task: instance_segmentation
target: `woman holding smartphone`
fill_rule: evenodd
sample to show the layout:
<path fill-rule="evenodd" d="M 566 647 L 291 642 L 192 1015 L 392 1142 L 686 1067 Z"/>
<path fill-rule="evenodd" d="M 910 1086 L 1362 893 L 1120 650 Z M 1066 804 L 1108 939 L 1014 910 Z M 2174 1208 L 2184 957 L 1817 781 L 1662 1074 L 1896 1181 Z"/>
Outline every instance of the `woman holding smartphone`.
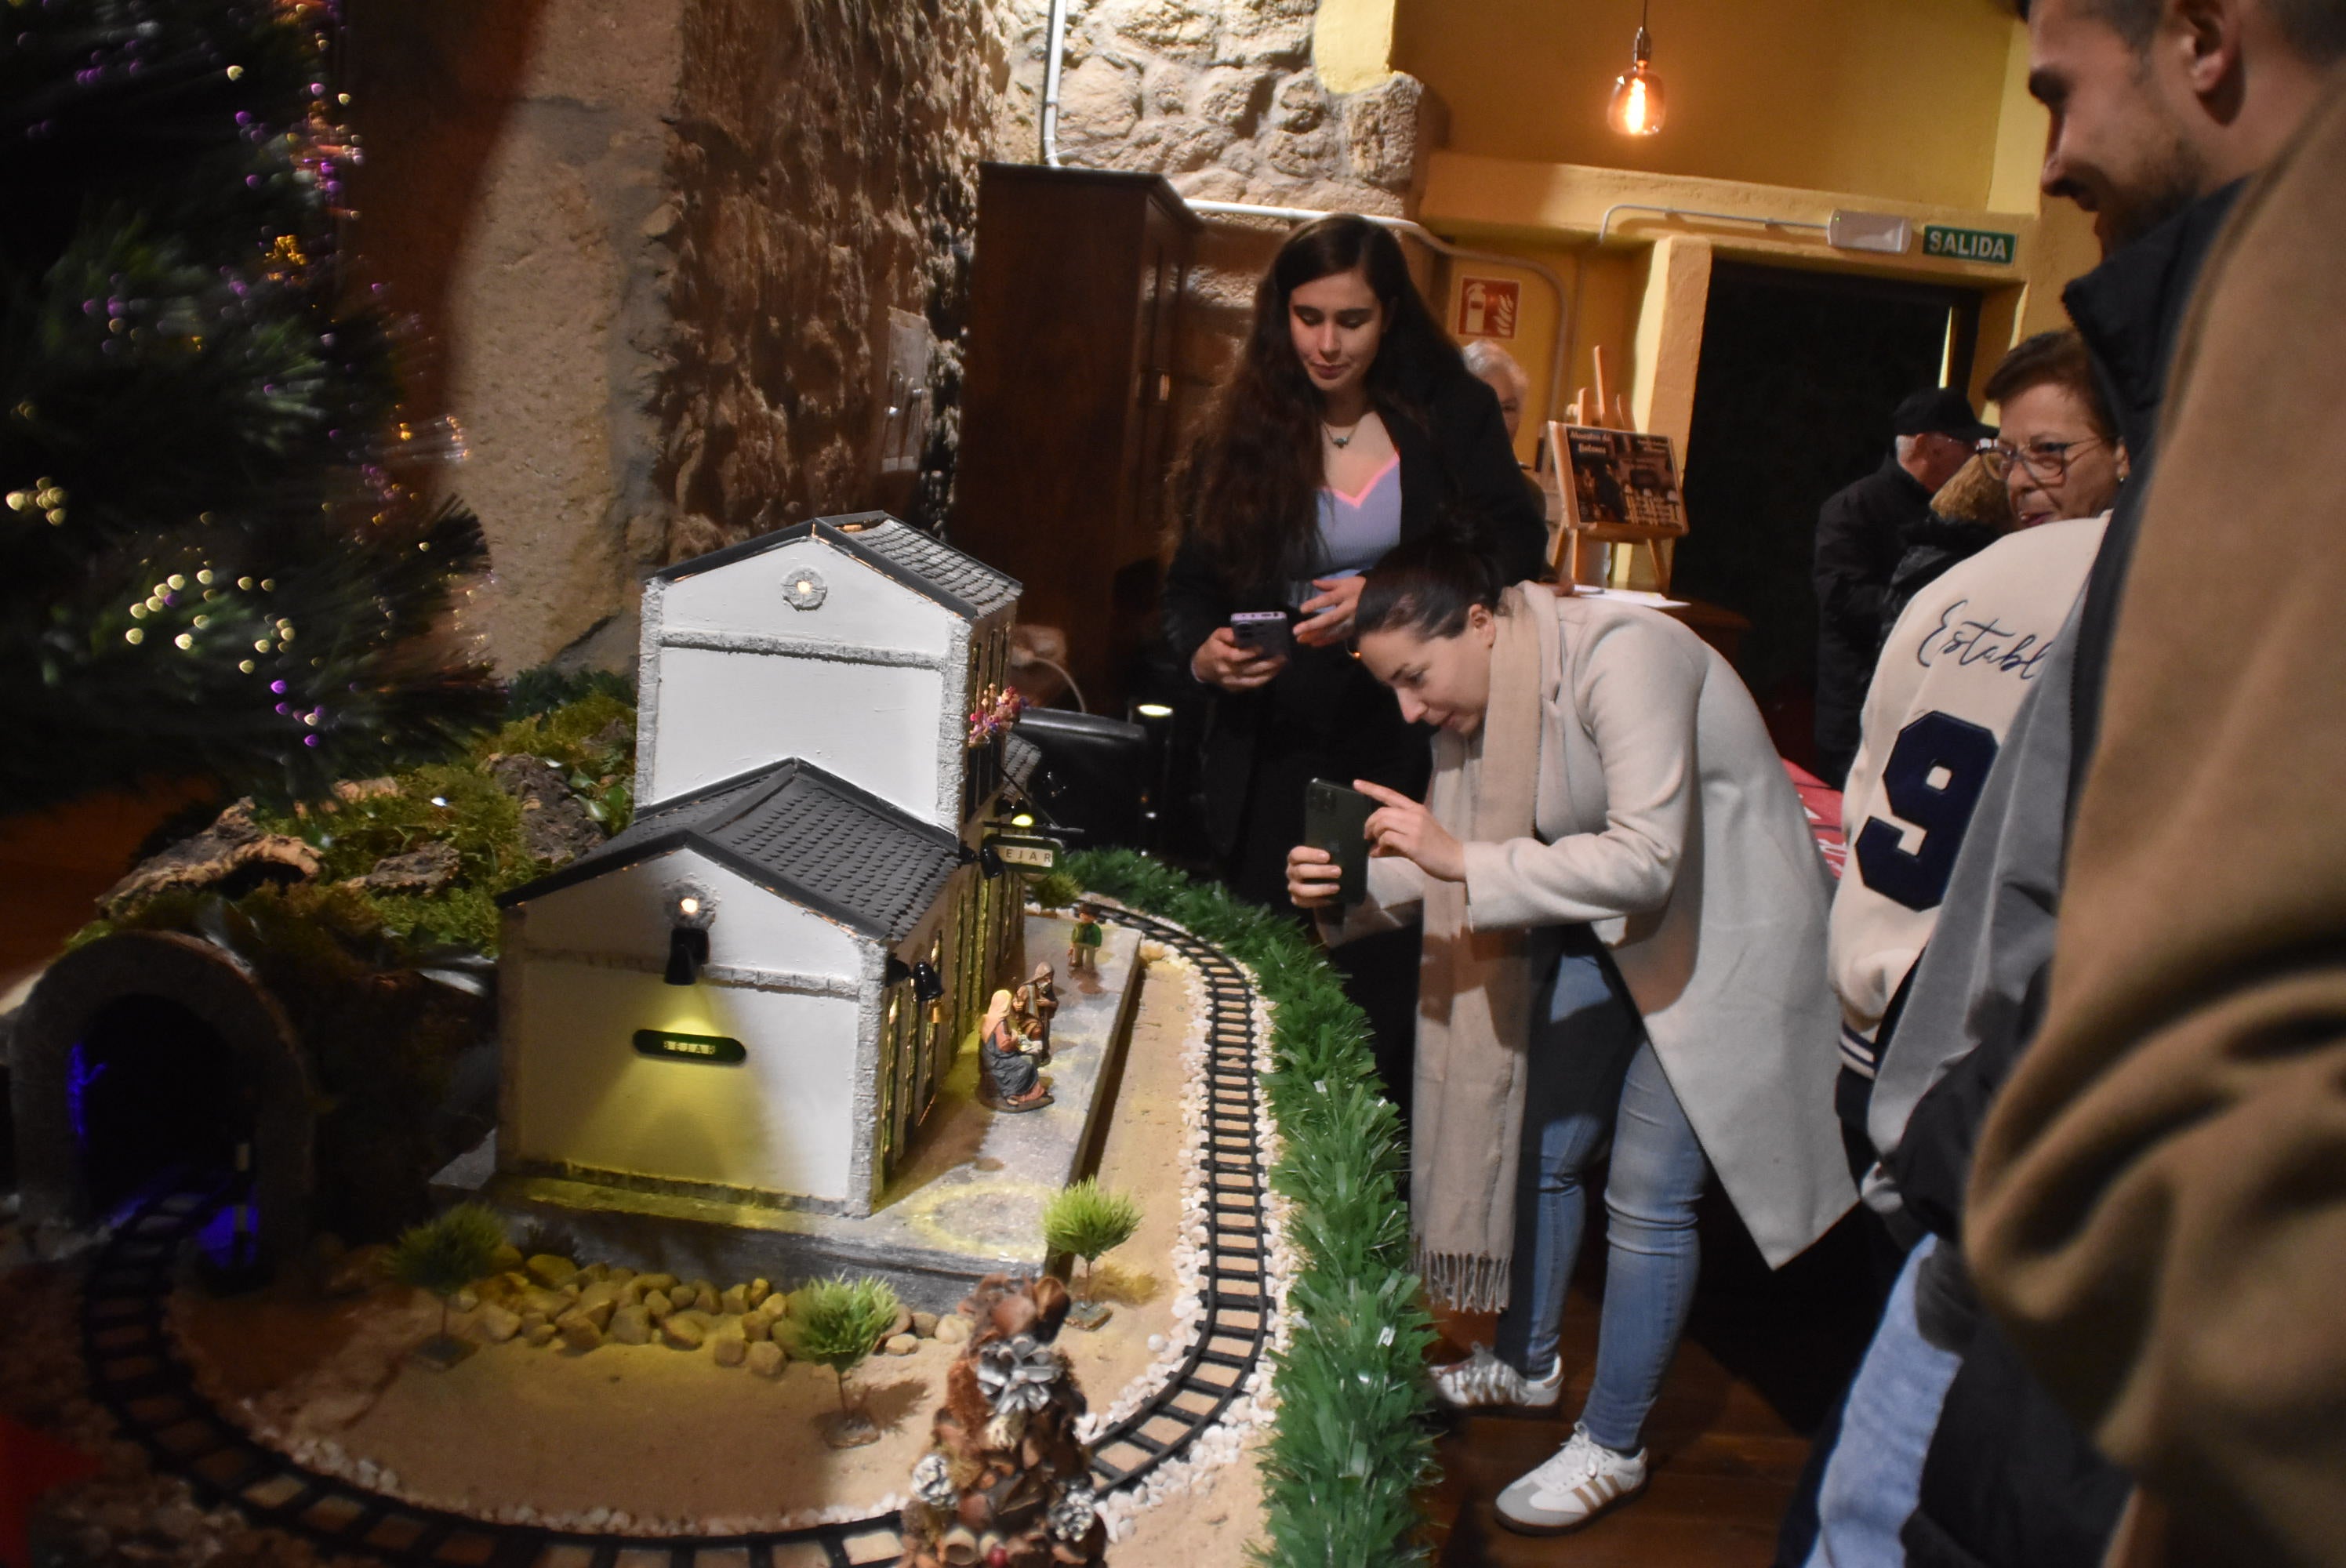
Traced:
<path fill-rule="evenodd" d="M 1426 742 L 1351 656 L 1348 645 L 1361 574 L 1401 541 L 1424 535 L 1441 516 L 1467 528 L 1506 581 L 1536 575 L 1544 563 L 1545 522 L 1523 486 L 1494 394 L 1471 373 L 1419 296 L 1396 239 L 1360 216 L 1332 215 L 1295 230 L 1260 282 L 1243 353 L 1181 466 L 1179 537 L 1163 587 L 1164 624 L 1175 655 L 1214 696 L 1199 771 L 1203 829 L 1224 881 L 1241 897 L 1288 911 L 1283 858 L 1302 835 L 1305 790 L 1311 779 L 1367 778 L 1414 794 L 1428 776 Z M 1381 1071 L 1406 1118 L 1414 972 L 1406 932 L 1366 943 L 1342 960 L 1348 990 L 1372 1018 Z M 1285 611 L 1271 637 L 1241 642 L 1233 616 Z"/>
<path fill-rule="evenodd" d="M 1544 522 L 1524 489 L 1494 394 L 1470 373 L 1418 294 L 1398 241 L 1368 219 L 1342 213 L 1311 222 L 1289 237 L 1258 287 L 1253 321 L 1238 364 L 1182 466 L 1180 536 L 1164 586 L 1164 620 L 1176 654 L 1219 698 L 1203 770 L 1208 831 L 1229 884 L 1242 896 L 1285 908 L 1285 850 L 1300 837 L 1304 789 L 1313 777 L 1367 777 L 1414 790 L 1425 778 L 1425 743 L 1349 655 L 1352 613 L 1364 571 L 1401 541 L 1425 534 L 1439 515 L 1474 518 L 1479 546 L 1509 580 L 1538 575 L 1545 544 Z M 1230 624 L 1235 613 L 1290 611 L 1290 634 L 1244 644 Z"/>
<path fill-rule="evenodd" d="M 1801 1252 L 1855 1201 L 1831 1112 L 1836 1008 L 1824 980 L 1827 872 L 1755 704 L 1722 658 L 1678 622 L 1637 606 L 1554 596 L 1534 584 L 1504 589 L 1480 555 L 1437 537 L 1402 545 L 1370 574 L 1353 606 L 1362 666 L 1393 691 L 1403 716 L 1439 728 L 1427 802 L 1362 779 L 1355 786 L 1375 799 L 1367 899 L 1347 910 L 1335 905 L 1336 869 L 1324 850 L 1297 846 L 1288 857 L 1290 892 L 1340 942 L 1422 913 L 1424 926 L 1411 1202 L 1419 1267 L 1435 1298 L 1466 1308 L 1501 1310 L 1496 1347 L 1435 1375 L 1449 1404 L 1553 1406 L 1564 1381 L 1556 1332 L 1584 1224 L 1583 1176 L 1609 1145 L 1607 1278 L 1594 1379 L 1570 1441 L 1502 1492 L 1496 1509 L 1510 1528 L 1538 1534 L 1574 1528 L 1645 1485 L 1642 1432 L 1690 1308 L 1698 1264 L 1695 1206 L 1713 1171 L 1771 1267 Z"/>

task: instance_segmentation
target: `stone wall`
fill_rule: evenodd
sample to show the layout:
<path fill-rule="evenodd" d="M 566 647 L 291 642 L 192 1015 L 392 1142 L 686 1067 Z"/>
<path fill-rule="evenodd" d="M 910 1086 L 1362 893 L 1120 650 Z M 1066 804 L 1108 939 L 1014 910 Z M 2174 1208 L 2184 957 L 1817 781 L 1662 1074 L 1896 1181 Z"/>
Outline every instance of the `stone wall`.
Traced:
<path fill-rule="evenodd" d="M 634 656 L 638 583 L 648 569 L 807 516 L 885 505 L 920 519 L 939 514 L 949 481 L 961 329 L 981 158 L 1032 156 L 1009 76 L 1015 25 L 1005 2 L 871 6 L 850 0 L 523 0 L 486 9 L 465 0 L 352 0 L 355 115 L 368 150 L 355 186 L 357 277 L 420 326 L 409 368 L 415 407 L 454 415 L 469 453 L 445 482 L 482 514 L 495 568 L 483 607 L 493 657 L 508 672 L 546 661 L 617 667 Z M 921 473 L 882 480 L 876 459 L 891 311 L 927 322 L 933 420 Z"/>
<path fill-rule="evenodd" d="M 660 382 L 658 475 L 676 509 L 665 552 L 672 560 L 813 515 L 887 505 L 918 523 L 941 515 L 948 490 L 979 160 L 1022 154 L 1031 141 L 1009 94 L 1012 17 L 1002 3 L 871 5 L 853 0 L 688 0 L 663 240 L 674 248 L 668 367 Z M 878 473 L 891 310 L 923 317 L 933 338 L 929 390 L 934 412 L 921 474 L 884 483 Z"/>
<path fill-rule="evenodd" d="M 498 666 L 626 664 L 635 649 L 637 587 L 648 569 L 810 516 L 882 506 L 926 524 L 948 509 L 978 162 L 1035 159 L 1046 26 L 1045 0 L 867 5 L 859 0 L 521 0 L 485 9 L 464 0 L 351 0 L 358 123 L 370 146 L 356 189 L 358 274 L 422 324 L 412 378 L 419 409 L 454 413 L 471 450 L 448 484 L 482 514 L 494 556 L 484 621 Z M 1070 0 L 1061 148 L 1069 164 L 1161 172 L 1192 198 L 1384 213 L 1406 212 L 1441 122 L 1438 106 L 1412 77 L 1394 76 L 1350 96 L 1328 94 L 1311 67 L 1315 0 Z M 1192 274 L 1180 359 L 1187 420 L 1235 358 L 1257 279 L 1285 225 L 1211 226 Z M 931 426 L 917 473 L 879 473 L 891 326 L 925 323 Z"/>
<path fill-rule="evenodd" d="M 358 276 L 384 285 L 389 308 L 420 324 L 407 380 L 417 410 L 454 414 L 470 453 L 444 483 L 481 514 L 495 571 L 482 606 L 492 655 L 508 671 L 569 653 L 577 661 L 613 665 L 633 650 L 626 611 L 643 567 L 658 559 L 668 528 L 668 504 L 654 484 L 650 402 L 665 336 L 666 253 L 642 231 L 660 202 L 684 0 L 527 0 L 489 8 L 464 0 L 356 0 L 350 9 L 353 111 L 366 155 L 353 182 Z"/>
<path fill-rule="evenodd" d="M 1163 173 L 1185 197 L 1269 206 L 1406 216 L 1422 188 L 1426 155 L 1440 144 L 1444 117 L 1440 103 L 1415 78 L 1397 73 L 1358 93 L 1331 95 L 1312 68 L 1311 47 L 1317 0 L 1069 0 L 1061 90 L 1060 155 L 1072 165 Z M 1200 241 L 1186 307 L 1181 355 L 1184 423 L 1189 424 L 1233 363 L 1250 315 L 1254 286 L 1289 226 L 1260 221 L 1212 223 Z M 1046 8 L 1038 0 L 1017 0 L 1021 30 L 1015 78 L 1022 109 L 1039 103 L 1045 76 Z"/>

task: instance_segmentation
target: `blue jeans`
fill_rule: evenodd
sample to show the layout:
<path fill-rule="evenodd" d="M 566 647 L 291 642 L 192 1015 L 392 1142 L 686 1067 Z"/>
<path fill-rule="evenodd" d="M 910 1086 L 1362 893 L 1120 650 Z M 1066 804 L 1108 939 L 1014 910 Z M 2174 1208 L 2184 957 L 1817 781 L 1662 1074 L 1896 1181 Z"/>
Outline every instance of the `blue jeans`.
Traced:
<path fill-rule="evenodd" d="M 1900 1532 L 1917 1505 L 1923 1466 L 1950 1385 L 1962 1361 L 1958 1353 L 1939 1349 L 1922 1336 L 1916 1315 L 1916 1275 L 1938 1241 L 1927 1237 L 1911 1254 L 1893 1288 L 1880 1324 L 1846 1399 L 1840 1435 L 1825 1469 L 1818 1498 L 1819 1532 L 1806 1568 L 1894 1568 L 1907 1560 Z"/>
<path fill-rule="evenodd" d="M 1561 1316 L 1586 1219 L 1583 1175 L 1611 1144 L 1612 1156 L 1606 1191 L 1608 1263 L 1595 1376 L 1580 1419 L 1596 1442 L 1626 1453 L 1638 1450 L 1642 1425 L 1660 1390 L 1690 1308 L 1700 1263 L 1695 1209 L 1708 1177 L 1708 1164 L 1644 1033 L 1642 1021 L 1590 942 L 1566 952 L 1535 1010 L 1516 1199 L 1516 1227 L 1509 1305 L 1499 1319 L 1496 1352 L 1518 1370 L 1544 1375 L 1556 1354 Z"/>

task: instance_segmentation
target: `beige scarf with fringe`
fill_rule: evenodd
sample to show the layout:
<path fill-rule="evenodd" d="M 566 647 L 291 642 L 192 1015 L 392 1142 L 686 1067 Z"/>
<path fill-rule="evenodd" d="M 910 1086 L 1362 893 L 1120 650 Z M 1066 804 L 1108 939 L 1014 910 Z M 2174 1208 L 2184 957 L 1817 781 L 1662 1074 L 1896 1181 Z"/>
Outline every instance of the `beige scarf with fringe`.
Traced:
<path fill-rule="evenodd" d="M 1465 885 L 1427 878 L 1415 1071 L 1411 1197 L 1417 1266 L 1433 1298 L 1469 1310 L 1500 1310 L 1507 1302 L 1531 1004 L 1536 986 L 1526 931 L 1474 932 L 1468 924 Z M 1533 836 L 1545 690 L 1560 663 L 1560 636 L 1553 596 L 1538 585 L 1516 585 L 1501 596 L 1485 717 L 1473 737 L 1442 734 L 1434 743 L 1434 770 L 1426 803 L 1434 818 L 1463 843 L 1502 841 Z"/>

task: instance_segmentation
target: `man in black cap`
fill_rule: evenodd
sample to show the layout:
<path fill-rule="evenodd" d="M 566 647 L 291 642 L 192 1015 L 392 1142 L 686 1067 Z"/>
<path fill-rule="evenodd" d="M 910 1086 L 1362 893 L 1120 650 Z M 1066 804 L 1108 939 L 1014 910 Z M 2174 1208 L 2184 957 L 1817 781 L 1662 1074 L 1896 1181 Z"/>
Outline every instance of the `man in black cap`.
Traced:
<path fill-rule="evenodd" d="M 1979 440 L 1994 435 L 1994 429 L 1981 423 L 1964 395 L 1950 387 L 1916 392 L 1901 402 L 1893 412 L 1894 449 L 1881 468 L 1829 498 L 1821 507 L 1811 568 L 1820 612 L 1820 643 L 1815 702 L 1818 773 L 1836 789 L 1842 784 L 1858 746 L 1862 704 L 1877 658 L 1884 599 L 1909 527 L 1925 518 L 1932 497 L 1972 455 Z"/>

